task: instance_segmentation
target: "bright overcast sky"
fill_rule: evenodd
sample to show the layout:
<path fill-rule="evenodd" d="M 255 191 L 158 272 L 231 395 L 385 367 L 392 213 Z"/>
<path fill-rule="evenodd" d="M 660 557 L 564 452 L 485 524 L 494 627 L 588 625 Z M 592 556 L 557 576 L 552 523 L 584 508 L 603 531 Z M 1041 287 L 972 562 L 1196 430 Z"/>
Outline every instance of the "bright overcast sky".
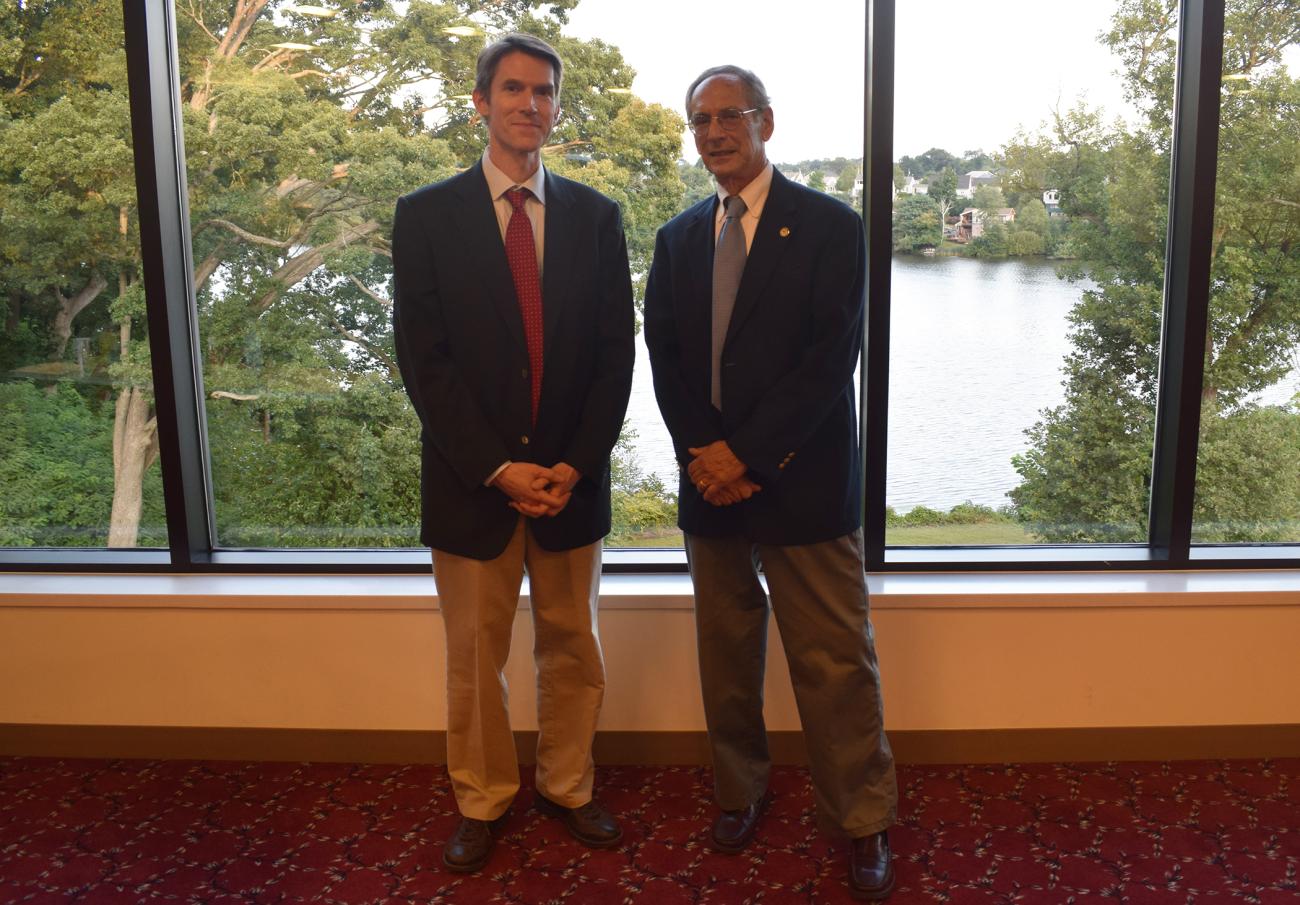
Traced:
<path fill-rule="evenodd" d="M 1031 129 L 1047 119 L 1058 102 L 1066 108 L 1081 94 L 1112 117 L 1125 111 L 1112 55 L 1096 41 L 1115 5 L 1107 0 L 993 0 L 979 5 L 953 0 L 901 1 L 897 3 L 895 157 L 920 154 L 934 145 L 956 153 L 977 148 L 994 151 L 1022 125 Z M 618 47 L 638 74 L 633 88 L 642 98 L 681 110 L 685 86 L 705 67 L 726 62 L 752 68 L 764 81 L 773 100 L 776 128 L 768 150 L 774 162 L 794 162 L 811 158 L 861 156 L 865 14 L 862 0 L 830 0 L 801 4 L 756 0 L 741 4 L 711 0 L 657 0 L 655 4 L 634 5 L 622 0 L 581 0 L 565 32 L 586 38 L 598 37 Z"/>

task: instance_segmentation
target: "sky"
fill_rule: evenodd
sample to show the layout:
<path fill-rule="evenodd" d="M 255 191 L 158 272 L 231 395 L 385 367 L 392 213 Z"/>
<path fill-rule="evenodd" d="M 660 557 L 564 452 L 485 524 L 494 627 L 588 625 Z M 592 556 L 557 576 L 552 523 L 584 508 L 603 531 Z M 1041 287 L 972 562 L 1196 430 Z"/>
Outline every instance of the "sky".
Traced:
<path fill-rule="evenodd" d="M 1127 112 L 1113 57 L 1096 39 L 1116 5 L 1110 0 L 993 0 L 978 4 L 948 0 L 900 0 L 897 5 L 896 44 L 895 157 L 920 154 L 934 146 L 956 153 L 975 149 L 996 150 L 1022 125 L 1031 131 L 1048 119 L 1054 106 L 1068 107 L 1082 94 L 1094 106 L 1103 106 L 1110 119 Z M 584 38 L 599 38 L 618 47 L 637 74 L 633 89 L 641 98 L 682 111 L 684 90 L 697 73 L 714 64 L 733 63 L 754 70 L 763 80 L 773 101 L 776 129 L 767 149 L 770 160 L 787 163 L 819 157 L 861 157 L 865 28 L 865 4 L 860 0 L 824 0 L 804 4 L 755 0 L 742 4 L 717 0 L 657 0 L 652 4 L 631 4 L 624 0 L 581 0 L 565 32 Z M 686 159 L 696 159 L 692 145 Z"/>

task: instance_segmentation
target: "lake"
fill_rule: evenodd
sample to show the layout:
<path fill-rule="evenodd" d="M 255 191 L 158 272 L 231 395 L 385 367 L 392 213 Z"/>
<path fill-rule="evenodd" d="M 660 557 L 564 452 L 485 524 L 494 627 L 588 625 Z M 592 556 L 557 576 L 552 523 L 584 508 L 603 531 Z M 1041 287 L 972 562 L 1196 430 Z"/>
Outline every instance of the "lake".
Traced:
<path fill-rule="evenodd" d="M 1062 365 L 1071 347 L 1068 337 L 1068 314 L 1090 281 L 1071 282 L 1058 278 L 1055 265 L 1038 259 L 984 260 L 945 256 L 896 256 L 892 268 L 890 399 L 886 504 L 903 514 L 919 504 L 944 511 L 964 501 L 995 507 L 1010 503 L 1005 494 L 1020 482 L 1010 458 L 1028 447 L 1024 431 L 1038 421 L 1040 412 L 1063 401 Z M 657 473 L 671 489 L 676 489 L 676 467 L 670 443 L 655 403 L 647 353 L 639 335 L 629 421 L 638 433 L 638 461 L 644 471 Z M 1259 396 L 1262 403 L 1282 403 L 1300 389 L 1299 368 L 1289 378 Z"/>

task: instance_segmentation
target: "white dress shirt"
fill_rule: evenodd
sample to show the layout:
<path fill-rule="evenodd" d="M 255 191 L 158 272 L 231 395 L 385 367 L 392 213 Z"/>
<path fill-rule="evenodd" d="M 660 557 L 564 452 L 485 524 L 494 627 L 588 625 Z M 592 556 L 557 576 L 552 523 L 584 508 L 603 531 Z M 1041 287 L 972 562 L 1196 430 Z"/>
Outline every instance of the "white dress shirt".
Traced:
<path fill-rule="evenodd" d="M 773 176 L 773 165 L 769 163 L 755 178 L 738 193 L 746 205 L 746 212 L 740 219 L 746 242 L 746 252 L 750 250 L 758 223 L 769 192 Z M 728 195 L 720 186 L 717 191 L 719 202 L 715 219 L 715 243 L 720 233 L 725 214 L 724 202 Z"/>

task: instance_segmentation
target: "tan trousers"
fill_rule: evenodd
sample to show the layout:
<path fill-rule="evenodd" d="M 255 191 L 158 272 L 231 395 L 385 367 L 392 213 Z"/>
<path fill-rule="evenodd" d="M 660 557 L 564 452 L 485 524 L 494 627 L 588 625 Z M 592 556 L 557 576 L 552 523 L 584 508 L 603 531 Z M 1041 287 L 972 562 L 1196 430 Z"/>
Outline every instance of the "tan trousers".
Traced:
<path fill-rule="evenodd" d="M 519 767 L 508 711 L 508 686 L 504 675 L 525 567 L 529 576 L 538 690 L 537 790 L 565 807 L 578 807 L 591 800 L 594 774 L 592 744 L 605 684 L 603 655 L 597 632 L 597 598 L 601 556 L 600 542 L 563 552 L 547 552 L 534 541 L 522 516 L 507 549 L 494 560 L 481 561 L 433 550 L 433 568 L 447 637 L 448 769 L 460 812 L 467 817 L 491 821 L 505 812 L 519 788 Z"/>
<path fill-rule="evenodd" d="M 715 797 L 721 809 L 740 809 L 760 799 L 767 789 L 771 764 L 762 707 L 770 603 L 756 572 L 761 563 L 767 579 L 771 604 L 783 643 L 807 747 L 815 798 L 823 823 L 852 839 L 884 830 L 896 821 L 898 794 L 893 756 L 884 730 L 880 681 L 863 566 L 861 531 L 829 541 L 797 546 L 758 545 L 743 537 L 709 538 L 686 534 L 686 547 L 694 586 L 702 692 L 715 775 Z"/>

